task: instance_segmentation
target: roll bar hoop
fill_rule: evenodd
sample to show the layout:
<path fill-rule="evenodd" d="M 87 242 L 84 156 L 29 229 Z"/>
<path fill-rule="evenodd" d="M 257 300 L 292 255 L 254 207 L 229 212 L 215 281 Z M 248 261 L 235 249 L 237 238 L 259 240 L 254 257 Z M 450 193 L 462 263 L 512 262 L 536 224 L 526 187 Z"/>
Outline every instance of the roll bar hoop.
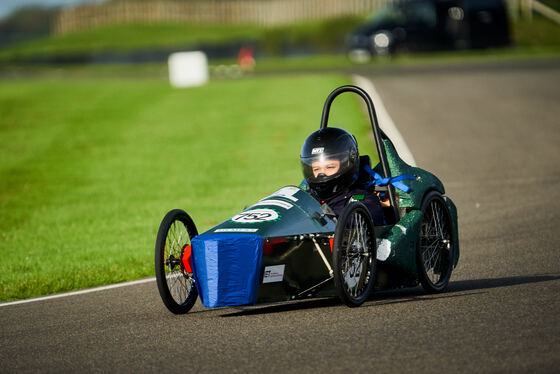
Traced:
<path fill-rule="evenodd" d="M 373 102 L 367 92 L 361 88 L 353 85 L 346 85 L 337 88 L 330 93 L 324 104 L 321 120 L 320 130 L 327 128 L 331 104 L 337 96 L 345 92 L 352 92 L 360 96 L 364 100 L 367 107 L 370 122 L 380 162 L 382 167 L 383 177 L 391 177 L 391 174 L 388 165 L 386 154 L 381 140 L 382 140 L 381 136 L 386 137 L 384 133 L 380 130 Z M 398 221 L 399 214 L 395 198 L 394 187 L 390 185 L 388 187 L 388 192 L 391 205 L 394 211 L 395 217 Z"/>

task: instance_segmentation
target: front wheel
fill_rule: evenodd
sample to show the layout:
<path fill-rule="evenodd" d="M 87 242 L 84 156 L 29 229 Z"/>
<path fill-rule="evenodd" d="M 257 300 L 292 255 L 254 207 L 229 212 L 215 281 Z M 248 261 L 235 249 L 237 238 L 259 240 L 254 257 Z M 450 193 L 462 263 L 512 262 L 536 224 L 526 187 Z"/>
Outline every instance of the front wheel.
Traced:
<path fill-rule="evenodd" d="M 336 289 L 341 300 L 349 307 L 356 307 L 362 304 L 369 296 L 373 289 L 375 278 L 377 249 L 373 224 L 371 216 L 366 207 L 361 202 L 353 202 L 346 206 L 339 218 L 334 234 L 333 257 L 334 279 Z"/>
<path fill-rule="evenodd" d="M 431 191 L 424 199 L 421 209 L 422 213 L 420 233 L 416 256 L 419 280 L 425 290 L 431 293 L 441 292 L 445 290 L 449 282 L 452 270 L 454 245 L 452 231 L 452 219 L 444 199 L 439 192 Z"/>
<path fill-rule="evenodd" d="M 196 301 L 198 294 L 194 281 L 193 272 L 190 262 L 191 239 L 198 234 L 196 227 L 190 216 L 182 210 L 177 209 L 168 212 L 162 221 L 158 231 L 155 248 L 155 270 L 158 289 L 163 302 L 170 311 L 175 314 L 183 314 L 188 312 Z"/>

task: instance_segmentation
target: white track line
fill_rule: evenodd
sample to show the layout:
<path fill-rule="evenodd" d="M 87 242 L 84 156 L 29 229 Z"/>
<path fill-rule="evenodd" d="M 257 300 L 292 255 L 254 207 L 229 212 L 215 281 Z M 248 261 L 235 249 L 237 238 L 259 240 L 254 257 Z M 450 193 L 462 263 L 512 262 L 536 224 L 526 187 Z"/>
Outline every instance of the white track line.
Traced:
<path fill-rule="evenodd" d="M 416 162 L 406 143 L 388 113 L 383 103 L 372 82 L 363 76 L 355 75 L 353 77 L 355 84 L 365 90 L 371 96 L 378 117 L 379 125 L 392 141 L 400 157 L 407 163 L 412 166 L 416 166 Z M 118 288 L 136 285 L 155 281 L 155 277 L 149 278 L 88 289 L 46 296 L 3 303 L 0 303 L 0 307 L 15 305 L 60 298 L 91 293 Z"/>
<path fill-rule="evenodd" d="M 353 75 L 352 77 L 355 84 L 367 92 L 371 97 L 374 104 L 380 127 L 392 141 L 401 159 L 411 166 L 416 166 L 416 162 L 411 152 L 387 111 L 371 80 L 359 75 Z"/>
<path fill-rule="evenodd" d="M 155 277 L 149 278 L 115 284 L 104 286 L 81 290 L 64 293 L 57 294 L 41 297 L 27 299 L 10 302 L 0 303 L 0 307 L 22 304 L 48 300 L 61 298 L 85 294 L 119 288 L 141 284 L 155 281 Z"/>

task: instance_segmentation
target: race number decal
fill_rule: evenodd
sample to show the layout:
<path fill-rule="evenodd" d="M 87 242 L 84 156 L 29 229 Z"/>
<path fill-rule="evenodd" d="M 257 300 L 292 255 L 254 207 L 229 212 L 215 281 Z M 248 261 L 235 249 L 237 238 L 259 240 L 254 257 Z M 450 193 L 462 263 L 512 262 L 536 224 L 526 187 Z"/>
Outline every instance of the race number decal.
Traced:
<path fill-rule="evenodd" d="M 254 209 L 242 212 L 238 214 L 231 218 L 231 221 L 238 223 L 260 223 L 262 222 L 278 220 L 281 216 L 275 210 L 271 209 L 264 208 L 262 209 Z"/>

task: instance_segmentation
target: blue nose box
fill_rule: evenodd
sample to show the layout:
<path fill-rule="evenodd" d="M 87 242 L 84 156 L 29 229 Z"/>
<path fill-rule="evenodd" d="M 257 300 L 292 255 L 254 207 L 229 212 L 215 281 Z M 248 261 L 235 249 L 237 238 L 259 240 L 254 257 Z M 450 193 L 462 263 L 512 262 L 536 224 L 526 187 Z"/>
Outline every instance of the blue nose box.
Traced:
<path fill-rule="evenodd" d="M 261 270 L 263 239 L 260 235 L 248 234 L 227 234 L 209 234 L 193 237 L 192 242 L 192 257 L 196 286 L 203 305 L 208 308 L 213 307 L 243 305 L 255 305 L 257 297 L 257 292 L 261 276 Z"/>

